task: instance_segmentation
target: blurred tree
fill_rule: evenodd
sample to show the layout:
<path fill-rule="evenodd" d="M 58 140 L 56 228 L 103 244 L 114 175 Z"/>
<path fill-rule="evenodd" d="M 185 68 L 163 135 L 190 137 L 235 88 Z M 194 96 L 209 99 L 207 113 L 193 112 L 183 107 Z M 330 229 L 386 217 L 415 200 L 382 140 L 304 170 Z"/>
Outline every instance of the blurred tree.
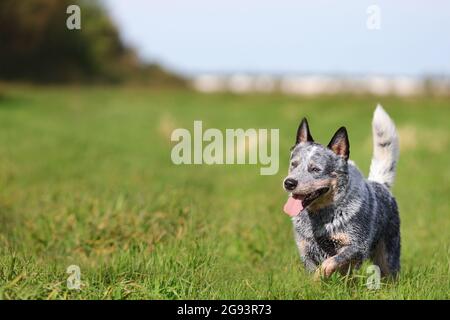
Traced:
<path fill-rule="evenodd" d="M 110 82 L 114 83 L 128 81 L 170 85 L 185 85 L 185 80 L 157 66 L 142 64 L 132 49 L 126 47 L 121 40 L 117 29 L 97 1 L 70 0 L 0 0 L 0 79 L 9 80 L 28 80 L 40 82 Z M 66 26 L 66 20 L 69 16 L 66 12 L 67 7 L 72 4 L 78 4 L 81 9 L 81 30 L 69 30 Z"/>

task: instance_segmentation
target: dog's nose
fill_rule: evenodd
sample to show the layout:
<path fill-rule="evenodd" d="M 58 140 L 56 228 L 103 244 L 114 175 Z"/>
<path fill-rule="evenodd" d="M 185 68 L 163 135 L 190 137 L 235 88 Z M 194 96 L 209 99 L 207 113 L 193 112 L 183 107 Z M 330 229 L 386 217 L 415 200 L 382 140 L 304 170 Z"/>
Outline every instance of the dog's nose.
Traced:
<path fill-rule="evenodd" d="M 290 178 L 289 178 L 284 181 L 284 185 L 286 189 L 287 190 L 291 191 L 295 189 L 298 183 L 298 181 L 294 179 Z"/>

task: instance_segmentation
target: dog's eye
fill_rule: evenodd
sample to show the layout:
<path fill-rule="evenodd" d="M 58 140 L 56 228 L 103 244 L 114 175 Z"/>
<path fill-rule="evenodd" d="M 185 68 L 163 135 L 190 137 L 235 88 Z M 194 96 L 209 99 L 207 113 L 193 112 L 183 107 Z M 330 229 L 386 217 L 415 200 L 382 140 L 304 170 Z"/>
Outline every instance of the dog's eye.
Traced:
<path fill-rule="evenodd" d="M 291 164 L 292 167 L 297 167 L 299 163 L 297 162 L 299 161 L 292 161 Z"/>
<path fill-rule="evenodd" d="M 310 172 L 314 172 L 317 173 L 321 171 L 321 169 L 319 167 L 315 166 L 310 166 L 309 169 Z"/>

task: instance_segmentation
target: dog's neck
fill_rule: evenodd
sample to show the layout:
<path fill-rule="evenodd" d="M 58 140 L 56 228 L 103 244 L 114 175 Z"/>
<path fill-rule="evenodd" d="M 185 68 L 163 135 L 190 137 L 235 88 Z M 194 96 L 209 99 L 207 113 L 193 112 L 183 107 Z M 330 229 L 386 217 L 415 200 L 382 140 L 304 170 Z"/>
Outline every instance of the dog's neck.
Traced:
<path fill-rule="evenodd" d="M 330 201 L 321 206 L 312 206 L 307 209 L 309 219 L 314 230 L 323 233 L 325 229 L 332 233 L 334 228 L 338 229 L 343 222 L 358 212 L 360 203 L 359 194 L 363 187 L 364 181 L 361 174 L 357 168 L 349 165 L 349 172 L 338 177 L 336 186 L 331 194 Z"/>

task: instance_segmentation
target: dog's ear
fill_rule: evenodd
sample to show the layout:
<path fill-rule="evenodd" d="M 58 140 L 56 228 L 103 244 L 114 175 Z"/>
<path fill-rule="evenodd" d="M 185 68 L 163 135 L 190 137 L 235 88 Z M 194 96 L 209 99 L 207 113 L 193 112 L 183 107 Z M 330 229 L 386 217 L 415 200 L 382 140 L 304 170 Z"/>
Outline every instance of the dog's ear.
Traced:
<path fill-rule="evenodd" d="M 296 144 L 300 143 L 301 142 L 314 142 L 313 137 L 312 137 L 310 132 L 308 123 L 306 118 L 303 118 L 298 128 L 297 133 L 296 140 Z"/>
<path fill-rule="evenodd" d="M 336 154 L 343 157 L 346 160 L 348 160 L 350 151 L 350 149 L 347 131 L 345 127 L 340 127 L 336 132 L 328 145 L 329 150 L 330 149 Z"/>

